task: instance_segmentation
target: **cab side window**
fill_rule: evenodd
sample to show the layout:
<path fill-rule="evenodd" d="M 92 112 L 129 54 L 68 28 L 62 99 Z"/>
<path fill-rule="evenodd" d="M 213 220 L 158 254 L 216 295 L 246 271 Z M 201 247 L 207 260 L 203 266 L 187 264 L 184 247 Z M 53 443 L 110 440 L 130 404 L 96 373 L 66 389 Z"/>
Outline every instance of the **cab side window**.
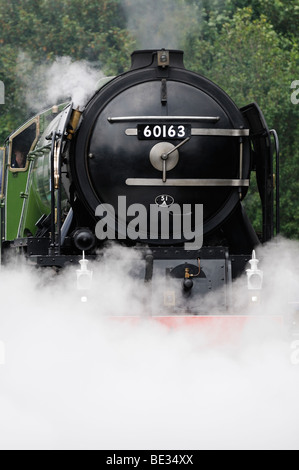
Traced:
<path fill-rule="evenodd" d="M 35 121 L 28 124 L 28 126 L 18 131 L 10 137 L 10 171 L 26 171 L 28 167 L 28 154 L 34 147 L 37 139 L 38 131 L 38 123 L 36 119 Z"/>

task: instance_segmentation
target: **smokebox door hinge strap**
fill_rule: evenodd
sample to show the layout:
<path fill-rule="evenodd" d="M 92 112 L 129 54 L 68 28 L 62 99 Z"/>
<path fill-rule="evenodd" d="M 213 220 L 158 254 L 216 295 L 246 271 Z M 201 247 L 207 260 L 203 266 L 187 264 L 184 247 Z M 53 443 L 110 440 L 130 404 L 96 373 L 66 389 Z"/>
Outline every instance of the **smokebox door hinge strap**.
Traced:
<path fill-rule="evenodd" d="M 167 103 L 167 81 L 166 79 L 162 79 L 161 82 L 161 103 L 164 105 L 168 104 Z"/>

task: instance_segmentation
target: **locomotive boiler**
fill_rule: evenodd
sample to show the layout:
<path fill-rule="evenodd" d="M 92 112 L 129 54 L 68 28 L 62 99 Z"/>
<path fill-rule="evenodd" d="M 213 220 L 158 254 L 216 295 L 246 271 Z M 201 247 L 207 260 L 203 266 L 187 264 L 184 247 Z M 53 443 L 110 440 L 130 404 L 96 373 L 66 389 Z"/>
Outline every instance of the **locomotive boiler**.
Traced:
<path fill-rule="evenodd" d="M 200 313 L 200 299 L 217 291 L 222 299 L 217 309 L 228 312 L 231 308 L 231 288 L 233 280 L 244 271 L 255 247 L 274 236 L 274 213 L 273 158 L 271 133 L 257 104 L 253 103 L 240 109 L 223 90 L 206 78 L 184 68 L 183 51 L 163 50 L 134 51 L 130 71 L 101 81 L 97 90 L 81 110 L 72 103 L 56 106 L 31 119 L 9 137 L 2 151 L 3 166 L 1 190 L 1 258 L 13 250 L 24 253 L 28 260 L 38 266 L 62 267 L 71 263 L 76 264 L 82 258 L 100 263 L 107 242 L 119 243 L 139 253 L 139 268 L 136 282 L 154 282 L 163 279 L 164 295 L 160 308 L 175 313 Z M 251 171 L 255 171 L 262 210 L 263 230 L 258 238 L 247 216 L 242 203 L 249 189 Z"/>

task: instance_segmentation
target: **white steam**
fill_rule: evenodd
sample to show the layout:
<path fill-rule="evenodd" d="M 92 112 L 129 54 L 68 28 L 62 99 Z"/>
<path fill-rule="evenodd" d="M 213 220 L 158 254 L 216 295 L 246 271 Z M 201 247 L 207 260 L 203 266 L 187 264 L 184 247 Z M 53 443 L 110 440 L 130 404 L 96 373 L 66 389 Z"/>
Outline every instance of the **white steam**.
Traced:
<path fill-rule="evenodd" d="M 98 82 L 104 76 L 97 64 L 82 60 L 76 62 L 70 57 L 56 57 L 55 61 L 37 65 L 32 60 L 28 54 L 20 51 L 17 62 L 16 71 L 24 90 L 24 94 L 27 108 L 32 112 L 39 112 L 43 109 L 68 101 L 72 99 L 75 108 L 83 109 L 89 99 L 97 89 Z M 175 49 L 182 47 L 184 40 L 188 34 L 199 28 L 200 6 L 190 5 L 184 0 L 153 0 L 149 2 L 145 0 L 122 0 L 122 4 L 127 20 L 127 28 L 135 38 L 140 49 L 163 48 Z"/>
<path fill-rule="evenodd" d="M 29 56 L 25 53 L 20 53 L 18 58 L 17 73 L 21 81 L 24 85 L 26 97 L 26 104 L 31 111 L 37 112 L 48 107 L 70 100 L 74 102 L 74 108 L 83 108 L 88 100 L 96 90 L 98 81 L 103 77 L 103 73 L 96 67 L 92 64 L 86 61 L 74 61 L 69 57 L 57 57 L 54 62 L 50 64 L 34 65 Z"/>
<path fill-rule="evenodd" d="M 50 269 L 43 271 L 11 264 L 0 271 L 0 341 L 5 350 L 5 360 L 0 361 L 0 449 L 259 449 L 298 449 L 299 384 L 298 365 L 291 362 L 291 340 L 277 323 L 274 328 L 254 323 L 238 331 L 234 341 L 219 341 L 228 337 L 222 330 L 215 341 L 215 325 L 208 341 L 206 332 L 194 327 L 183 327 L 171 329 L 147 317 L 149 302 L 146 296 L 148 287 L 138 284 L 127 273 L 138 270 L 138 257 L 134 251 L 117 247 L 107 251 L 101 261 L 94 265 L 94 283 L 88 303 L 82 304 L 76 288 L 75 267 L 57 276 Z M 278 244 L 271 244 L 258 253 L 265 276 L 266 297 L 263 302 L 263 314 L 287 314 L 287 300 L 296 299 L 299 277 L 295 266 L 299 245 L 282 241 Z M 141 319 L 121 320 L 116 315 L 140 315 Z M 239 280 L 240 297 L 243 303 L 244 291 Z"/>
<path fill-rule="evenodd" d="M 140 48 L 150 49 L 155 48 L 159 49 L 164 48 L 175 49 L 180 47 L 184 38 L 186 38 L 187 34 L 198 28 L 198 7 L 189 4 L 184 0 L 163 0 L 163 2 L 159 0 L 122 0 L 122 5 L 126 15 L 127 21 L 127 28 L 136 39 Z"/>

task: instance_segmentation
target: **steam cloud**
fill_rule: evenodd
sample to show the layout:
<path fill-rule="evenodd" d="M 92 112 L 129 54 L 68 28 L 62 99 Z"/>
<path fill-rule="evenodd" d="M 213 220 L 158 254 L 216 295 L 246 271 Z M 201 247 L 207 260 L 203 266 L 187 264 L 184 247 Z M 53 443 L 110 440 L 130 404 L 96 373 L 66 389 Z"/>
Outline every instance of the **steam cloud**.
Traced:
<path fill-rule="evenodd" d="M 195 5 L 190 5 L 183 0 L 163 0 L 163 2 L 156 0 L 149 1 L 147 0 L 122 0 L 122 5 L 127 18 L 127 27 L 133 36 L 137 39 L 139 47 L 147 49 L 155 48 L 159 49 L 163 48 L 175 49 L 181 47 L 182 42 L 186 35 L 198 27 L 198 11 Z"/>
<path fill-rule="evenodd" d="M 146 298 L 148 286 L 139 285 L 127 274 L 138 267 L 138 257 L 134 251 L 115 246 L 109 249 L 101 260 L 93 266 L 94 283 L 87 303 L 81 303 L 76 287 L 75 267 L 56 276 L 51 270 L 39 271 L 12 263 L 0 271 L 0 339 L 5 348 L 5 360 L 0 366 L 0 449 L 263 449 L 299 449 L 299 440 L 297 428 L 299 406 L 298 401 L 299 382 L 298 367 L 290 362 L 291 341 L 282 331 L 280 324 L 275 322 L 271 328 L 255 323 L 237 333 L 235 342 L 207 341 L 207 333 L 195 328 L 169 329 L 147 317 L 149 302 Z M 265 297 L 257 311 L 239 310 L 252 316 L 257 313 L 287 315 L 289 301 L 296 299 L 299 277 L 294 259 L 298 256 L 298 245 L 284 240 L 267 246 L 258 253 L 265 278 Z M 244 302 L 243 279 L 237 283 L 241 306 Z M 141 315 L 140 319 L 120 320 L 117 315 Z M 160 295 L 154 290 L 154 298 Z"/>
<path fill-rule="evenodd" d="M 26 104 L 30 112 L 39 112 L 43 109 L 71 99 L 74 103 L 74 107 L 82 109 L 96 90 L 98 81 L 104 76 L 97 64 L 93 64 L 83 60 L 75 61 L 70 57 L 57 57 L 53 63 L 47 63 L 38 65 L 34 64 L 28 54 L 20 51 L 18 58 L 16 72 L 23 86 Z M 127 28 L 136 39 L 139 47 L 147 49 L 156 48 L 163 48 L 175 49 L 181 47 L 187 34 L 198 28 L 199 8 L 190 5 L 183 0 L 166 0 L 162 2 L 155 0 L 149 2 L 145 0 L 123 0 L 122 5 L 127 18 Z"/>
<path fill-rule="evenodd" d="M 57 57 L 53 63 L 49 64 L 44 64 L 37 66 L 33 64 L 29 56 L 25 53 L 20 53 L 17 66 L 17 73 L 24 86 L 26 93 L 26 103 L 29 109 L 34 112 L 39 112 L 43 109 L 71 99 L 74 104 L 74 108 L 78 108 L 82 109 L 88 100 L 96 90 L 98 81 L 103 78 L 103 74 L 95 65 L 85 61 L 74 61 L 69 57 Z"/>

